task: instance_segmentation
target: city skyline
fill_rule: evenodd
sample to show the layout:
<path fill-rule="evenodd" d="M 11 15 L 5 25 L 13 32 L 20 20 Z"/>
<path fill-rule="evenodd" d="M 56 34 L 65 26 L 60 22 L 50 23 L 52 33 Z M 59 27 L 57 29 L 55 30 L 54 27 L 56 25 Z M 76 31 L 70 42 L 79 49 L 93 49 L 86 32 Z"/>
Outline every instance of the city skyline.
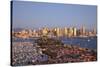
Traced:
<path fill-rule="evenodd" d="M 97 37 L 98 39 L 97 30 L 97 6 L 95 5 L 91 5 L 67 4 L 53 3 L 39 2 L 35 2 L 17 1 L 13 0 L 12 2 L 11 0 L 11 66 L 18 66 L 33 65 L 52 64 L 67 63 L 86 62 L 97 61 L 98 57 L 97 56 Z"/>
<path fill-rule="evenodd" d="M 92 5 L 91 6 L 87 5 L 80 5 L 64 4 L 59 4 L 51 3 L 35 2 L 29 2 L 17 1 L 13 1 L 13 15 L 12 13 L 13 21 L 13 28 L 29 28 L 33 29 L 34 28 L 38 28 L 45 27 L 45 26 L 49 28 L 60 27 L 60 28 L 65 27 L 71 27 L 82 28 L 80 27 L 84 26 L 88 29 L 95 29 L 93 28 L 97 29 L 97 7 Z"/>

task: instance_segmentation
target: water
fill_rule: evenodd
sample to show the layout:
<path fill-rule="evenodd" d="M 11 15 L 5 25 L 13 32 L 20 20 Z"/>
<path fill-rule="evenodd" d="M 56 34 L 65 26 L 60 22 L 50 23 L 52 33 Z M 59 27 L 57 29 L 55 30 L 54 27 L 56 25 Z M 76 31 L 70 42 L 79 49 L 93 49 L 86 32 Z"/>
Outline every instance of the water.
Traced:
<path fill-rule="evenodd" d="M 74 45 L 79 46 L 84 48 L 97 49 L 97 37 L 84 37 L 86 38 L 78 37 L 70 38 L 64 37 L 60 37 L 62 38 L 58 38 L 65 44 L 70 45 Z M 14 42 L 30 42 L 34 43 L 34 40 L 36 40 L 36 38 L 31 38 L 25 39 L 19 38 L 15 38 L 11 40 Z"/>
<path fill-rule="evenodd" d="M 63 43 L 66 44 L 79 46 L 84 48 L 97 49 L 97 37 L 84 37 L 86 38 L 79 37 L 75 37 L 73 38 L 60 38 Z"/>

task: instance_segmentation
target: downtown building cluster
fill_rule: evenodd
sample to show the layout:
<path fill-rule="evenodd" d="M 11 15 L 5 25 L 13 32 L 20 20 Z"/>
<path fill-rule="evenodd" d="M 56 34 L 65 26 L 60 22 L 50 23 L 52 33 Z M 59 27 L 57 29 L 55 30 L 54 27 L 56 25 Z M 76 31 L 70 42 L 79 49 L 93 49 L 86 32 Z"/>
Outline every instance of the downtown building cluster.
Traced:
<path fill-rule="evenodd" d="M 24 29 L 20 31 L 16 31 L 18 32 L 14 31 L 13 30 L 12 35 L 16 37 L 28 38 L 29 37 L 39 37 L 43 36 L 54 37 L 85 37 L 92 36 L 96 36 L 96 32 L 97 33 L 95 29 L 94 29 L 90 31 L 85 28 L 86 27 L 80 27 L 82 28 L 78 29 L 74 27 L 66 28 L 68 27 L 60 28 L 58 27 L 54 28 L 42 27 L 44 28 L 34 29 Z"/>

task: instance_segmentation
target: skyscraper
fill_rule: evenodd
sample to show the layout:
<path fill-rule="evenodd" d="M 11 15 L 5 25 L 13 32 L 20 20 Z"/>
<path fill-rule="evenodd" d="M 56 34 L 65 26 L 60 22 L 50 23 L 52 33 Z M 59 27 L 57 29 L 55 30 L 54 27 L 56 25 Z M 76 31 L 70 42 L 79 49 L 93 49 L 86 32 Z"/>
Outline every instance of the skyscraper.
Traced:
<path fill-rule="evenodd" d="M 63 35 L 62 32 L 62 30 L 61 29 L 57 27 L 56 30 L 57 36 L 59 37 Z"/>
<path fill-rule="evenodd" d="M 45 26 L 42 30 L 42 33 L 45 37 L 48 33 L 48 28 L 46 27 Z"/>
<path fill-rule="evenodd" d="M 73 28 L 71 26 L 68 31 L 68 37 L 72 37 L 73 35 Z"/>
<path fill-rule="evenodd" d="M 85 27 L 83 25 L 82 28 L 80 30 L 80 35 L 84 36 L 86 32 Z"/>
<path fill-rule="evenodd" d="M 68 36 L 68 28 L 66 26 L 64 29 L 64 36 Z"/>
<path fill-rule="evenodd" d="M 74 26 L 73 31 L 73 36 L 76 36 L 77 34 L 77 30 Z"/>

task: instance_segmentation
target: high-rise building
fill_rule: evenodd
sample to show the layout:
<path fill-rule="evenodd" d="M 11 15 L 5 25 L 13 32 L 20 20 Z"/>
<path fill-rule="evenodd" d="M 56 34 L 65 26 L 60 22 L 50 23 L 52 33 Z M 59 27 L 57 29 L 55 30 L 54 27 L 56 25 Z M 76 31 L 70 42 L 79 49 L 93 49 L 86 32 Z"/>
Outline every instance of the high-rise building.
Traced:
<path fill-rule="evenodd" d="M 32 30 L 30 28 L 28 31 L 30 38 L 32 35 Z"/>
<path fill-rule="evenodd" d="M 48 28 L 46 27 L 45 26 L 42 30 L 42 33 L 45 37 L 48 33 Z"/>
<path fill-rule="evenodd" d="M 34 37 L 36 37 L 36 29 L 34 29 L 32 35 Z"/>
<path fill-rule="evenodd" d="M 80 35 L 84 36 L 86 32 L 85 27 L 83 25 L 82 28 L 80 30 Z"/>
<path fill-rule="evenodd" d="M 73 35 L 73 28 L 71 26 L 68 31 L 68 37 L 72 37 Z"/>
<path fill-rule="evenodd" d="M 56 29 L 57 35 L 58 36 L 60 36 L 60 28 L 58 28 Z"/>
<path fill-rule="evenodd" d="M 28 33 L 26 30 L 22 30 L 21 33 L 21 34 L 25 34 Z"/>
<path fill-rule="evenodd" d="M 56 28 L 55 30 L 58 37 L 62 36 L 62 32 L 60 28 Z"/>
<path fill-rule="evenodd" d="M 97 32 L 95 28 L 94 27 L 93 32 L 94 36 L 96 36 Z"/>
<path fill-rule="evenodd" d="M 77 30 L 74 26 L 73 31 L 73 36 L 76 36 L 77 34 Z"/>
<path fill-rule="evenodd" d="M 82 32 L 84 36 L 86 31 L 85 28 L 85 27 L 82 27 Z"/>
<path fill-rule="evenodd" d="M 57 36 L 57 30 L 58 29 L 54 28 L 52 30 L 54 36 Z"/>
<path fill-rule="evenodd" d="M 66 26 L 64 29 L 64 36 L 68 36 L 68 28 Z"/>

